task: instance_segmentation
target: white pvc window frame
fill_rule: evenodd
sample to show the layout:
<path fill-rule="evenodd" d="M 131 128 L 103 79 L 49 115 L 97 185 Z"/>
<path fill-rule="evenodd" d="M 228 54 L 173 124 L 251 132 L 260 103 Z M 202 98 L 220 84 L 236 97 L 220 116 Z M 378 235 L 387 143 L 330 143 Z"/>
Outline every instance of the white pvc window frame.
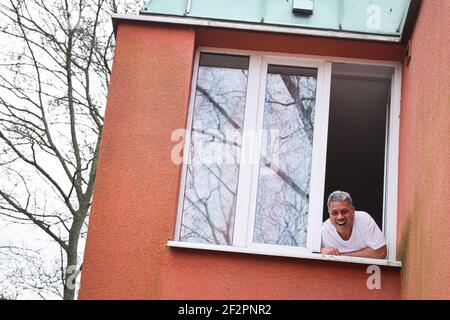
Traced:
<path fill-rule="evenodd" d="M 401 266 L 400 262 L 396 261 L 397 198 L 398 164 L 399 126 L 402 64 L 398 62 L 314 56 L 241 50 L 201 47 L 196 50 L 191 89 L 191 94 L 184 145 L 181 181 L 174 240 L 168 240 L 168 246 L 199 249 L 304 258 L 396 266 Z M 241 155 L 250 154 L 254 157 L 252 163 L 244 162 L 240 164 L 236 210 L 232 246 L 183 242 L 179 241 L 183 210 L 183 204 L 186 180 L 197 80 L 201 53 L 211 53 L 250 56 L 243 134 L 248 130 L 256 130 L 262 128 L 267 72 L 269 64 L 311 68 L 317 69 L 317 82 L 310 192 L 307 238 L 306 247 L 298 247 L 253 243 L 253 233 L 259 169 L 260 144 L 248 143 L 243 137 Z M 387 116 L 388 120 L 386 142 L 384 199 L 383 226 L 388 248 L 387 259 L 374 259 L 339 256 L 327 256 L 320 254 L 327 143 L 332 67 L 332 63 L 341 63 L 373 65 L 392 67 L 394 71 L 391 81 L 391 101 Z"/>

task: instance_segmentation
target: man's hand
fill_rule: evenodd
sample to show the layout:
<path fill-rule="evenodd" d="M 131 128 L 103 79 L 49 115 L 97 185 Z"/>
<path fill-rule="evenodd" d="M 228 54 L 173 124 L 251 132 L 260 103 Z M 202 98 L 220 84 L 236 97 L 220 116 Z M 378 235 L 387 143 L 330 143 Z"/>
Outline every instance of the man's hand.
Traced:
<path fill-rule="evenodd" d="M 337 248 L 329 247 L 325 247 L 321 249 L 321 253 L 327 255 L 334 255 L 339 256 L 340 254 L 340 253 Z"/>

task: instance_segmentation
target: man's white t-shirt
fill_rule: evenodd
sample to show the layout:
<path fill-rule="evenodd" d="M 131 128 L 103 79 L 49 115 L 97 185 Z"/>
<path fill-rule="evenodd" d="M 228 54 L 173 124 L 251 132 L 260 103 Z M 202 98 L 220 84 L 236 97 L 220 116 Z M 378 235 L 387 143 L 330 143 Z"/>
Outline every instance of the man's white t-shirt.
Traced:
<path fill-rule="evenodd" d="M 361 211 L 355 211 L 355 217 L 351 236 L 349 240 L 343 240 L 338 233 L 335 227 L 331 223 L 329 219 L 324 222 L 322 226 L 322 247 L 330 247 L 337 248 L 340 253 L 345 253 L 357 251 L 369 247 L 375 250 L 383 247 L 386 243 L 384 236 L 375 221 L 367 212 Z"/>

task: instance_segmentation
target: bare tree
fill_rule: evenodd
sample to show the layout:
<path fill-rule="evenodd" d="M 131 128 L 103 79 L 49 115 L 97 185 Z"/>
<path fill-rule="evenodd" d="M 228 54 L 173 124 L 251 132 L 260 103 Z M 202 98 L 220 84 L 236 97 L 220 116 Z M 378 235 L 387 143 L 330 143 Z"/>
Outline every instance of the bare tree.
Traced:
<path fill-rule="evenodd" d="M 35 225 L 58 245 L 62 252 L 59 264 L 63 299 L 75 299 L 74 273 L 80 269 L 81 263 L 78 256 L 80 236 L 86 232 L 87 220 L 91 204 L 96 173 L 99 149 L 103 126 L 103 115 L 113 58 L 114 40 L 110 15 L 114 12 L 128 12 L 132 9 L 138 10 L 141 1 L 128 1 L 126 5 L 114 0 L 11 0 L 0 3 L 0 32 L 3 58 L 0 62 L 0 178 L 0 215 L 9 222 Z"/>
<path fill-rule="evenodd" d="M 25 293 L 29 296 L 38 297 L 45 299 L 48 297 L 63 297 L 63 288 L 61 285 L 61 267 L 59 259 L 48 261 L 42 254 L 42 250 L 29 249 L 25 245 L 17 246 L 12 244 L 10 245 L 0 246 L 0 281 L 3 285 L 0 289 L 0 298 L 11 300 L 17 299 Z"/>

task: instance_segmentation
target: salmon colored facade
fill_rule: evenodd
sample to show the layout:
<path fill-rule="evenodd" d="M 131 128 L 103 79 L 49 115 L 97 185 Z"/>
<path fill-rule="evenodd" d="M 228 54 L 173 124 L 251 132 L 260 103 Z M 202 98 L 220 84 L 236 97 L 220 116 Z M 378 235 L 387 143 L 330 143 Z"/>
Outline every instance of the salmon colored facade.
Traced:
<path fill-rule="evenodd" d="M 173 248 L 167 247 L 167 240 L 173 239 L 180 187 L 181 167 L 171 162 L 171 151 L 175 143 L 169 140 L 174 129 L 186 128 L 195 50 L 201 46 L 380 60 L 401 61 L 405 46 L 394 44 L 229 30 L 128 22 L 120 22 L 116 34 L 117 45 L 105 120 L 100 158 L 79 296 L 80 299 L 382 299 L 419 298 L 450 296 L 444 287 L 449 283 L 450 271 L 449 265 L 450 239 L 446 234 L 450 220 L 444 210 L 449 197 L 443 191 L 448 186 L 450 166 L 449 158 L 449 72 L 450 50 L 448 38 L 450 30 L 445 14 L 450 5 L 432 1 L 424 4 L 412 41 L 412 63 L 404 69 L 404 78 L 400 141 L 399 180 L 399 207 L 398 246 L 404 268 L 382 267 L 382 289 L 367 290 L 367 265 L 303 259 Z M 436 19 L 434 11 L 440 12 L 442 18 Z"/>
<path fill-rule="evenodd" d="M 399 256 L 403 262 L 402 275 L 402 297 L 408 299 L 450 299 L 450 217 L 448 209 L 450 198 L 450 125 L 450 20 L 448 16 L 450 12 L 450 1 L 431 0 L 423 3 L 410 44 L 411 63 L 404 67 L 402 97 L 399 172 L 399 207 L 398 211 L 399 231 Z"/>

